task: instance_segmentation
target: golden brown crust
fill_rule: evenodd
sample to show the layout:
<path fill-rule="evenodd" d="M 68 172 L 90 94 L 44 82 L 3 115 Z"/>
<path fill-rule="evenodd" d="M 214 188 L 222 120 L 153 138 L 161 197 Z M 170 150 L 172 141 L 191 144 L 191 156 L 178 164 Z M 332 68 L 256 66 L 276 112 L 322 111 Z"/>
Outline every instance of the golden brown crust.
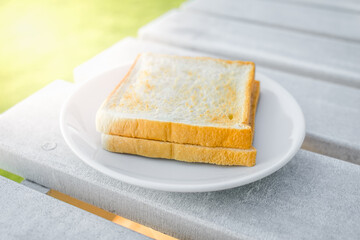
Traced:
<path fill-rule="evenodd" d="M 102 134 L 102 140 L 103 148 L 109 151 L 113 152 L 133 154 L 155 158 L 162 158 L 180 160 L 178 161 L 207 163 L 221 165 L 235 165 L 248 166 L 250 167 L 255 165 L 256 155 L 256 150 L 253 146 L 249 149 L 224 148 L 220 147 L 208 147 L 186 144 L 181 144 L 144 139 L 132 138 Z"/>
<path fill-rule="evenodd" d="M 245 88 L 245 98 L 243 114 L 242 119 L 243 119 L 242 124 L 250 124 L 251 119 L 250 118 L 251 105 L 253 88 L 254 83 L 255 67 L 254 63 L 248 62 L 249 65 L 250 63 L 253 67 L 248 79 L 247 84 Z"/>
<path fill-rule="evenodd" d="M 123 78 L 114 89 L 109 95 L 106 100 L 105 102 L 107 102 L 111 97 L 118 89 L 126 80 L 130 75 L 136 65 L 136 64 L 138 60 L 141 56 L 141 54 L 138 54 L 136 58 L 135 59 L 134 63 L 132 64 L 130 68 L 126 74 Z"/>
<path fill-rule="evenodd" d="M 246 126 L 239 129 L 233 128 L 191 125 L 187 124 L 172 122 L 166 122 L 143 119 L 114 119 L 113 117 L 103 113 L 97 115 L 96 124 L 97 130 L 102 133 L 106 134 L 137 138 L 157 140 L 178 143 L 191 144 L 212 147 L 221 147 L 240 148 L 245 149 L 250 148 L 252 144 L 253 132 L 251 128 L 251 115 L 250 117 L 251 108 L 252 88 L 254 81 L 255 64 L 251 62 L 234 61 L 219 59 L 214 60 L 229 64 L 248 64 L 253 66 L 246 86 L 245 95 L 245 101 L 243 115 L 244 122 L 240 123 Z M 126 75 L 120 82 L 107 99 L 108 100 L 126 80 L 131 73 L 141 55 L 139 54 L 135 61 Z M 215 59 L 207 57 L 195 57 L 198 59 Z"/>
<path fill-rule="evenodd" d="M 256 150 L 253 146 L 248 149 L 225 148 L 221 147 L 208 147 L 195 145 L 174 143 L 152 140 L 118 136 L 102 134 L 102 142 L 104 149 L 114 152 L 140 155 L 148 157 L 173 159 L 181 161 L 208 163 L 222 165 L 231 165 L 254 166 L 256 161 Z M 260 83 L 255 80 L 252 90 L 252 98 L 250 120 L 252 128 L 254 128 L 255 120 L 255 116 L 260 90 Z"/>
<path fill-rule="evenodd" d="M 205 126 L 195 126 L 186 124 L 169 122 L 164 122 L 140 119 L 120 119 L 116 121 L 112 119 L 100 119 L 101 124 L 98 124 L 98 131 L 106 134 L 145 139 L 150 139 L 154 140 L 170 142 L 191 144 L 212 147 L 216 146 L 241 148 L 246 149 L 251 147 L 252 129 L 249 127 L 245 129 L 234 129 Z"/>
<path fill-rule="evenodd" d="M 260 82 L 256 80 L 254 82 L 252 93 L 252 97 L 250 113 L 250 122 L 251 128 L 253 133 L 255 132 L 255 117 L 258 104 L 258 102 L 260 94 Z M 253 141 L 254 133 L 253 135 L 252 133 L 252 138 L 251 142 Z"/>
<path fill-rule="evenodd" d="M 195 57 L 191 56 L 181 56 L 181 58 L 195 59 L 204 60 L 208 59 L 209 60 L 214 60 L 220 62 L 222 62 L 227 64 L 231 64 L 248 65 L 252 65 L 255 72 L 255 63 L 250 61 L 232 60 L 228 60 L 217 58 L 202 56 Z M 166 54 L 158 54 L 160 55 L 169 56 Z M 174 55 L 173 57 L 178 57 Z"/>

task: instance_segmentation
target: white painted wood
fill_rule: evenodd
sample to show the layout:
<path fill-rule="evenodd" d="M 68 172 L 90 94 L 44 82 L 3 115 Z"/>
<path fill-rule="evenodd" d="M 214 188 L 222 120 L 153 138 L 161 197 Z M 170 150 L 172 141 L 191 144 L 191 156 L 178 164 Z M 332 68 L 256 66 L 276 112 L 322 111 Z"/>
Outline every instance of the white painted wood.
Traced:
<path fill-rule="evenodd" d="M 61 240 L 70 239 L 121 239 L 125 240 L 142 239 L 149 239 L 149 238 L 118 225 L 85 211 L 46 195 L 20 184 L 11 181 L 0 176 L 0 204 L 1 208 L 0 221 L 0 239 L 13 240 L 20 240 L 57 239 Z"/>
<path fill-rule="evenodd" d="M 358 89 L 320 81 L 314 78 L 301 76 L 267 68 L 257 63 L 256 71 L 266 74 L 286 88 L 298 101 L 304 112 L 307 127 L 306 131 L 307 135 L 303 147 L 309 150 L 348 161 L 360 164 L 360 127 L 356 127 L 360 118 L 360 90 Z M 128 38 L 123 40 L 76 68 L 74 77 L 76 82 L 80 82 L 92 77 L 109 68 L 113 68 L 119 64 L 123 65 L 133 61 L 140 52 L 155 52 L 193 56 L 201 56 L 224 57 L 220 55 L 213 55 L 202 52 L 197 52 L 148 41 L 143 41 L 132 38 Z"/>
<path fill-rule="evenodd" d="M 82 82 L 88 80 L 105 71 L 120 66 L 127 64 L 132 63 L 136 57 L 139 53 L 151 51 L 152 52 L 173 53 L 185 55 L 198 55 L 199 53 L 188 51 L 180 49 L 176 52 L 176 48 L 159 43 L 151 42 L 147 43 L 146 41 L 141 43 L 137 40 L 131 37 L 127 37 L 85 62 L 78 66 L 74 70 L 74 82 Z"/>
<path fill-rule="evenodd" d="M 355 163 L 360 164 L 360 129 L 359 125 L 360 113 L 360 89 L 337 85 L 337 84 L 321 82 L 313 78 L 290 74 L 266 68 L 258 67 L 257 70 L 271 77 L 280 83 L 296 98 L 304 113 L 306 121 L 306 137 L 302 148 Z"/>
<path fill-rule="evenodd" d="M 357 0 L 340 0 L 342 1 L 336 0 L 272 0 L 275 1 L 290 3 L 297 5 L 305 5 L 310 6 L 316 8 L 326 9 L 330 9 L 336 11 L 340 11 L 355 12 L 360 13 L 360 2 Z M 263 0 L 266 1 L 270 1 L 268 0 Z"/>
<path fill-rule="evenodd" d="M 20 183 L 28 188 L 30 188 L 44 194 L 48 193 L 50 189 L 44 186 L 38 184 L 29 180 L 26 179 L 24 180 Z"/>
<path fill-rule="evenodd" d="M 174 193 L 149 190 L 123 183 L 97 172 L 86 165 L 73 154 L 65 143 L 61 136 L 58 122 L 61 105 L 72 89 L 72 84 L 57 81 L 38 92 L 5 113 L 0 119 L 0 167 L 25 177 L 47 187 L 55 189 L 156 229 L 181 239 L 327 239 L 356 239 L 360 234 L 358 223 L 360 216 L 360 184 L 360 166 L 301 150 L 285 167 L 268 177 L 254 183 L 241 187 L 224 191 L 203 193 Z M 41 148 L 50 143 L 57 148 Z"/>
<path fill-rule="evenodd" d="M 201 12 L 235 21 L 242 21 L 271 27 L 284 29 L 290 31 L 295 31 L 306 34 L 311 34 L 348 41 L 352 41 L 360 44 L 360 14 L 312 7 L 307 5 L 295 5 L 291 3 L 284 2 L 257 0 L 196 0 L 183 3 L 183 9 Z"/>
<path fill-rule="evenodd" d="M 140 28 L 139 34 L 142 39 L 155 41 L 172 45 L 224 56 L 230 58 L 236 58 L 244 60 L 250 60 L 267 67 L 321 79 L 325 81 L 329 81 L 360 88 L 360 70 L 359 66 L 360 58 L 360 45 L 322 37 L 263 26 L 220 18 L 198 12 L 186 11 L 183 10 L 179 11 L 174 10 L 169 12 L 141 29 Z"/>

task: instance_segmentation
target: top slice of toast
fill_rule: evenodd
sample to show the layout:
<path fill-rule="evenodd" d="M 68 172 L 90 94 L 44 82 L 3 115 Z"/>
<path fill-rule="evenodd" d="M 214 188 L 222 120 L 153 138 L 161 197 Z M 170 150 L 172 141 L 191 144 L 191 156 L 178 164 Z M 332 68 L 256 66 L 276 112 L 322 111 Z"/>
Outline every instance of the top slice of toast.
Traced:
<path fill-rule="evenodd" d="M 255 66 L 252 62 L 232 61 L 201 57 L 184 57 L 149 53 L 145 53 L 138 56 L 128 73 L 104 102 L 97 114 L 97 130 L 106 134 L 157 140 L 214 147 L 228 147 L 249 148 L 252 143 L 252 129 L 249 123 L 251 90 L 254 79 Z"/>

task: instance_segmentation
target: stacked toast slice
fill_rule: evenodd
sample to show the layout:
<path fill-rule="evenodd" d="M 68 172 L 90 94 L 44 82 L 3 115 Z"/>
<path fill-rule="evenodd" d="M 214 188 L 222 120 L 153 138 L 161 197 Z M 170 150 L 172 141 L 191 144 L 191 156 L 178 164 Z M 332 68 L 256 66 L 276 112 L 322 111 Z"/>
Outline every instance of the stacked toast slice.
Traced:
<path fill-rule="evenodd" d="M 251 166 L 255 165 L 256 150 L 252 145 L 254 130 L 255 116 L 259 95 L 260 83 L 254 80 L 255 65 L 251 62 L 233 61 L 201 57 L 187 57 L 146 53 L 138 56 L 126 75 L 107 98 L 97 112 L 96 121 L 97 130 L 102 133 L 102 144 L 106 150 L 114 152 L 134 154 L 156 158 L 165 158 L 191 162 L 199 162 L 223 165 L 236 165 Z"/>

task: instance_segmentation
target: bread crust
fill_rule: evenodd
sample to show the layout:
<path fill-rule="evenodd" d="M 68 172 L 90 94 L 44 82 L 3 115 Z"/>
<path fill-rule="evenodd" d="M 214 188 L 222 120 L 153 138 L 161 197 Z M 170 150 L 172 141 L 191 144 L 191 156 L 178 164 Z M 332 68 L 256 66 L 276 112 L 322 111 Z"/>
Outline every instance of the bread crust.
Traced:
<path fill-rule="evenodd" d="M 255 76 L 255 64 L 253 63 L 251 63 L 253 66 L 252 70 L 250 74 L 249 79 L 246 86 L 245 97 L 244 109 L 243 114 L 243 120 L 242 124 L 247 124 L 251 126 L 251 122 L 250 124 L 251 118 L 251 104 L 252 100 L 253 88 L 255 80 L 254 78 Z"/>
<path fill-rule="evenodd" d="M 253 140 L 255 129 L 255 117 L 258 104 L 258 103 L 260 96 L 260 83 L 259 81 L 255 80 L 253 86 L 252 93 L 252 97 L 250 109 L 250 120 L 249 124 L 251 125 L 252 133 L 253 131 L 251 142 L 253 142 Z"/>
<path fill-rule="evenodd" d="M 123 78 L 113 90 L 109 95 L 105 101 L 104 103 L 106 103 L 112 96 L 117 90 L 126 80 L 130 75 L 134 68 L 138 60 L 141 56 L 141 54 L 138 54 L 134 62 L 131 66 L 129 70 L 125 76 Z"/>
<path fill-rule="evenodd" d="M 227 63 L 246 64 L 253 65 L 252 70 L 249 76 L 249 80 L 246 86 L 245 95 L 245 102 L 243 108 L 243 120 L 240 124 L 245 124 L 244 128 L 232 128 L 194 125 L 172 122 L 167 122 L 144 119 L 126 119 L 122 118 L 114 119 L 114 117 L 107 114 L 105 109 L 98 111 L 96 118 L 96 125 L 97 131 L 105 134 L 121 136 L 162 141 L 185 144 L 190 144 L 211 147 L 217 147 L 240 148 L 245 149 L 250 148 L 252 144 L 253 132 L 251 126 L 250 118 L 252 87 L 253 89 L 255 67 L 254 63 L 250 62 L 224 60 L 222 59 L 216 59 L 215 60 Z M 105 104 L 130 75 L 141 55 L 140 53 L 126 75 L 108 97 L 104 104 Z M 209 57 L 194 57 L 197 59 L 213 59 Z"/>
<path fill-rule="evenodd" d="M 221 165 L 233 165 L 246 166 L 250 167 L 255 165 L 257 150 L 252 146 L 247 149 L 228 148 L 220 147 L 208 147 L 196 145 L 167 142 L 153 140 L 119 136 L 104 134 L 102 134 L 102 144 L 104 149 L 113 152 L 133 154 L 156 158 L 162 158 L 173 159 L 181 161 L 207 163 Z M 255 117 L 260 91 L 260 83 L 255 80 L 252 89 L 252 95 L 250 121 L 253 130 L 255 126 Z M 254 138 L 252 134 L 251 139 Z"/>
<path fill-rule="evenodd" d="M 253 146 L 249 149 L 223 148 L 224 147 L 208 147 L 186 144 L 181 144 L 143 139 L 125 137 L 102 134 L 102 140 L 103 148 L 109 151 L 113 152 L 133 154 L 154 158 L 160 158 L 173 159 L 181 161 L 190 162 L 207 163 L 221 165 L 231 165 L 246 166 L 250 167 L 255 165 L 256 155 L 256 150 Z"/>
<path fill-rule="evenodd" d="M 203 126 L 196 126 L 180 123 L 155 121 L 143 119 L 119 119 L 115 120 L 104 115 L 101 115 L 98 119 L 97 130 L 103 133 L 113 135 L 162 141 L 169 142 L 189 144 L 213 147 L 217 146 L 241 148 L 245 149 L 251 147 L 252 141 L 252 129 L 249 127 L 245 129 L 234 129 Z"/>

